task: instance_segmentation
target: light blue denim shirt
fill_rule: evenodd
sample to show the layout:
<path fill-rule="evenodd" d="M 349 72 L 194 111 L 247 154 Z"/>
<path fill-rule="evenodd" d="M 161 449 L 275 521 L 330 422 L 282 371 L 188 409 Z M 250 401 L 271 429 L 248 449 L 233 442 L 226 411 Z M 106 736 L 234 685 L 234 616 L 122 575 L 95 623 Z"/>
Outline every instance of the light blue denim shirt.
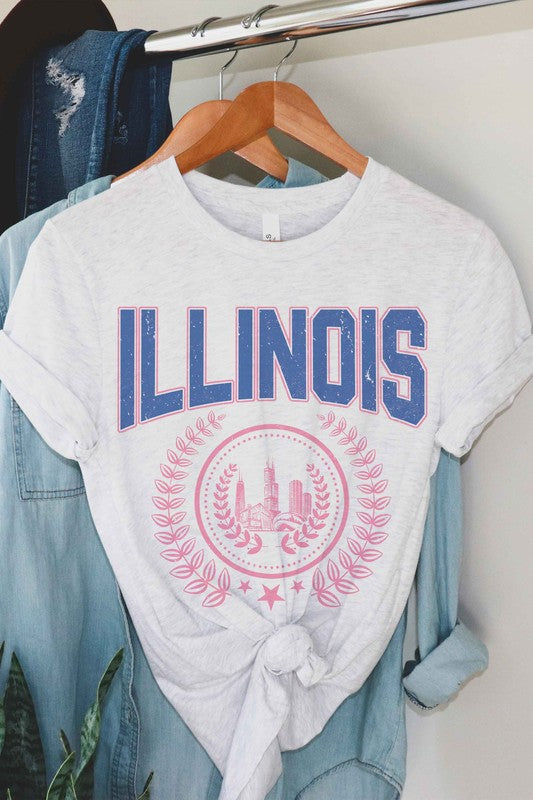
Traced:
<path fill-rule="evenodd" d="M 47 447 L 4 389 L 0 387 L 0 635 L 6 642 L 7 658 L 3 658 L 0 680 L 4 683 L 12 649 L 17 651 L 35 702 L 44 747 L 48 781 L 64 758 L 58 731 L 63 727 L 76 751 L 82 716 L 94 699 L 98 680 L 111 657 L 121 647 L 125 647 L 124 663 L 113 683 L 105 704 L 102 735 L 96 760 L 95 797 L 99 800 L 134 800 L 137 776 L 141 785 L 147 775 L 136 776 L 138 718 L 131 694 L 133 655 L 127 620 L 115 580 L 92 522 L 78 465 L 59 456 Z M 39 49 L 28 61 L 17 90 L 15 170 L 18 218 L 28 218 L 6 231 L 0 240 L 0 327 L 22 270 L 28 249 L 46 221 L 69 205 L 108 188 L 111 180 L 100 176 L 125 172 L 152 154 L 166 138 L 172 126 L 168 97 L 172 62 L 137 57 L 149 32 L 136 29 L 117 32 L 88 30 L 72 42 Z"/>
<path fill-rule="evenodd" d="M 63 758 L 59 732 L 63 727 L 74 749 L 79 752 L 79 733 L 84 713 L 94 699 L 98 681 L 112 655 L 127 643 L 127 623 L 116 581 L 92 522 L 79 467 L 48 447 L 1 384 L 0 387 L 0 640 L 6 641 L 6 654 L 0 672 L 0 681 L 4 684 L 12 649 L 16 652 L 25 673 L 34 700 L 44 750 L 49 782 Z M 102 741 L 97 753 L 95 797 L 134 798 L 133 778 L 138 732 L 137 716 L 130 694 L 132 671 L 131 651 L 126 647 L 124 662 L 108 695 L 104 712 Z M 109 188 L 111 178 L 101 178 L 71 193 L 66 201 L 58 202 L 9 228 L 0 238 L 0 328 L 18 282 L 29 247 L 48 218 L 53 217 L 69 205 Z"/>
<path fill-rule="evenodd" d="M 61 752 L 57 733 L 62 726 L 73 743 L 104 666 L 118 647 L 125 646 L 124 662 L 106 702 L 97 761 L 95 797 L 131 800 L 152 768 L 155 772 L 151 795 L 156 800 L 217 800 L 220 784 L 220 774 L 160 690 L 152 676 L 91 519 L 78 467 L 48 448 L 6 392 L 0 386 L 0 500 L 2 509 L 0 543 L 0 638 L 19 654 L 35 700 L 50 776 L 60 762 Z M 362 688 L 344 702 L 317 737 L 304 748 L 283 754 L 284 774 L 269 794 L 268 800 L 340 800 L 357 797 L 367 800 L 397 800 L 405 779 L 405 693 L 425 709 L 447 701 L 472 674 L 486 667 L 487 649 L 457 618 L 458 585 L 462 542 L 459 461 L 443 452 L 431 484 L 431 497 L 416 581 L 418 599 L 417 622 L 419 654 L 406 668 L 402 684 L 403 648 L 407 609 L 403 614 L 388 647 Z M 0 238 L 0 325 L 18 281 L 28 248 L 46 220 L 71 204 L 109 188 L 110 178 L 102 178 L 71 192 L 68 198 L 14 226 Z M 285 185 L 268 178 L 259 185 L 264 187 L 299 186 L 326 180 L 319 173 L 291 159 Z M 8 657 L 0 674 L 0 683 L 4 683 Z"/>

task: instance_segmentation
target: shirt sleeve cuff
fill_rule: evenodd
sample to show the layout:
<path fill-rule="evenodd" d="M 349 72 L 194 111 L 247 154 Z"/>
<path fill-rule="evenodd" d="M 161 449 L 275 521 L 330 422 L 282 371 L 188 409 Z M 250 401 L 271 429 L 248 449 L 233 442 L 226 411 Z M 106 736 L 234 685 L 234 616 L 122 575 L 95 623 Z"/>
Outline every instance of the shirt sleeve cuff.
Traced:
<path fill-rule="evenodd" d="M 4 331 L 0 331 L 0 379 L 42 437 L 50 446 L 66 458 L 82 461 L 88 457 L 96 445 L 97 435 L 96 428 L 86 408 L 75 394 L 29 354 L 14 342 Z"/>
<path fill-rule="evenodd" d="M 486 646 L 462 623 L 458 621 L 448 637 L 421 661 L 414 668 L 403 680 L 404 689 L 412 702 L 425 709 L 431 709 L 449 700 L 473 674 L 486 670 L 488 663 L 488 652 Z"/>
<path fill-rule="evenodd" d="M 498 413 L 510 405 L 520 390 L 533 374 L 533 338 L 531 334 L 498 368 L 480 382 L 474 392 L 458 404 L 436 433 L 436 441 L 442 448 L 459 457 L 467 452 L 483 429 Z"/>

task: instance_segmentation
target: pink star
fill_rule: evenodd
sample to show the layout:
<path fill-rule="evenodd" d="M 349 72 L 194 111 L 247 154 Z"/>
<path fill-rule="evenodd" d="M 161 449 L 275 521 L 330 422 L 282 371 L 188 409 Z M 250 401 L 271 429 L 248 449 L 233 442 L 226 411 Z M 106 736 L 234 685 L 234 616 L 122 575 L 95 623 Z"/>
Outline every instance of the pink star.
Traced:
<path fill-rule="evenodd" d="M 279 584 L 275 587 L 271 589 L 263 584 L 264 594 L 262 597 L 258 598 L 259 601 L 264 601 L 268 603 L 268 604 L 271 611 L 275 602 L 280 601 L 284 602 L 284 598 L 278 594 Z"/>
<path fill-rule="evenodd" d="M 241 581 L 240 586 L 239 588 L 245 593 L 249 590 L 251 589 L 249 581 Z"/>
<path fill-rule="evenodd" d="M 293 583 L 292 589 L 298 593 L 305 587 L 303 587 L 303 583 L 302 581 L 298 581 L 294 580 Z"/>

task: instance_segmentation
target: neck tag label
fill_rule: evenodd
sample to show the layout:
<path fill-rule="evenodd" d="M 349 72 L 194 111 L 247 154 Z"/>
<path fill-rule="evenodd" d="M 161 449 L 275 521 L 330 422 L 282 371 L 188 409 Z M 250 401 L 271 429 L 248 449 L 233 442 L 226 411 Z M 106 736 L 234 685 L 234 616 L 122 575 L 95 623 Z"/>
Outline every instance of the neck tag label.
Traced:
<path fill-rule="evenodd" d="M 262 221 L 263 233 L 262 237 L 263 241 L 271 241 L 273 242 L 281 240 L 280 233 L 279 215 L 277 214 L 264 212 L 262 216 Z"/>

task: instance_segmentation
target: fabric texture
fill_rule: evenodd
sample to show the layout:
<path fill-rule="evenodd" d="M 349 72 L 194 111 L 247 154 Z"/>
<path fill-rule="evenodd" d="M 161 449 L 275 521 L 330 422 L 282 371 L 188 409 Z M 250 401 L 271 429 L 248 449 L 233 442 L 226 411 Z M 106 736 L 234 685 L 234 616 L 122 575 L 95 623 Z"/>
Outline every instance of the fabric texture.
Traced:
<path fill-rule="evenodd" d="M 348 173 L 326 184 L 269 194 L 259 189 L 228 186 L 200 174 L 181 175 L 172 158 L 100 195 L 48 221 L 32 246 L 0 338 L 0 376 L 51 447 L 80 462 L 95 522 L 157 681 L 224 774 L 221 800 L 260 800 L 281 772 L 281 751 L 299 748 L 316 736 L 341 702 L 362 684 L 382 654 L 403 612 L 419 555 L 432 473 L 436 470 L 440 444 L 462 449 L 532 373 L 533 350 L 529 317 L 512 266 L 486 225 L 371 159 L 361 182 Z M 282 242 L 261 242 L 261 211 L 280 215 Z M 470 302 L 462 294 L 474 274 L 478 296 L 470 317 L 455 320 L 455 311 Z M 181 562 L 171 568 L 152 554 L 151 519 L 166 562 Z M 468 429 L 455 409 L 469 400 L 476 412 Z M 349 408 L 356 395 L 355 362 L 360 370 L 359 409 Z M 491 403 L 478 393 L 479 366 Z M 378 326 L 386 372 L 376 358 Z M 501 381 L 501 366 L 513 362 L 510 380 Z M 180 347 L 179 325 L 185 325 L 189 348 Z M 189 536 L 189 519 L 201 533 L 201 543 Z M 468 335 L 470 368 L 460 341 Z M 184 388 L 161 389 L 176 382 L 178 370 Z M 483 326 L 483 297 L 491 322 Z M 242 281 L 254 263 L 253 281 Z M 208 380 L 206 338 L 212 365 Z M 344 305 L 348 294 L 359 313 Z M 356 351 L 355 324 L 362 336 Z M 327 246 L 329 270 L 321 259 Z"/>
<path fill-rule="evenodd" d="M 106 699 L 95 771 L 95 796 L 124 800 L 136 797 L 136 764 L 139 722 L 131 694 L 133 654 L 125 608 L 109 562 L 94 528 L 79 466 L 48 447 L 2 384 L 0 388 L 1 480 L 0 637 L 7 642 L 0 677 L 6 677 L 11 649 L 16 651 L 25 672 L 36 705 L 49 781 L 64 757 L 58 733 L 63 727 L 75 748 L 83 716 L 94 699 L 97 683 L 108 661 L 120 647 L 124 647 L 124 660 Z M 98 178 L 108 172 L 122 173 L 143 160 L 166 138 L 171 127 L 168 91 L 172 63 L 164 60 L 138 62 L 135 56 L 148 32 L 136 31 L 113 33 L 90 31 L 67 46 L 49 48 L 40 52 L 26 72 L 24 87 L 19 94 L 17 185 L 20 216 L 30 216 L 7 230 L 0 239 L 0 314 L 2 326 L 30 246 L 47 219 L 78 202 L 109 188 L 111 178 Z M 138 775 L 141 786 L 146 776 Z"/>

